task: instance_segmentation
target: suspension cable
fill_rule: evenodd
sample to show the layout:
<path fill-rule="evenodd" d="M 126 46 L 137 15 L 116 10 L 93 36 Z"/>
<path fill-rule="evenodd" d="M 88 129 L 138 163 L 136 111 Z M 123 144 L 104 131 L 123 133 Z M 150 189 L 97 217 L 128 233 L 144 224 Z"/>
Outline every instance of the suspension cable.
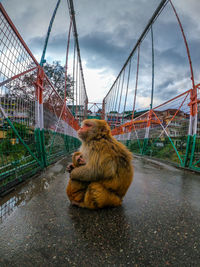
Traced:
<path fill-rule="evenodd" d="M 129 69 L 128 74 L 127 85 L 125 98 L 124 107 L 122 121 L 123 124 L 124 118 L 125 109 L 126 107 L 127 97 L 129 86 L 130 75 L 131 69 L 131 60 L 130 58 L 129 65 Z"/>
<path fill-rule="evenodd" d="M 152 48 L 152 83 L 151 98 L 150 108 L 151 110 L 153 106 L 153 102 L 154 88 L 154 41 L 153 32 L 153 28 L 151 24 L 151 32 Z"/>
<path fill-rule="evenodd" d="M 139 72 L 139 68 L 140 54 L 140 46 L 138 46 L 138 50 L 137 65 L 136 80 L 135 86 L 135 90 L 134 101 L 133 106 L 132 119 L 133 121 L 135 110 L 136 100 L 137 92 L 138 78 Z"/>
<path fill-rule="evenodd" d="M 77 51 L 78 56 L 79 64 L 81 75 L 83 82 L 84 91 L 87 99 L 86 87 L 85 86 L 85 82 L 84 78 L 82 65 L 80 53 L 80 49 L 79 45 L 77 29 L 76 25 L 75 14 L 73 0 L 67 0 L 68 2 L 68 6 L 71 18 L 72 18 L 73 24 L 74 37 L 75 39 Z M 88 103 L 88 98 L 87 101 Z"/>
<path fill-rule="evenodd" d="M 58 0 L 58 1 L 55 8 L 51 19 L 50 22 L 47 33 L 44 46 L 40 62 L 40 66 L 44 66 L 43 65 L 45 62 L 45 58 L 46 50 L 50 34 L 52 27 L 56 14 L 58 8 L 61 0 Z"/>
<path fill-rule="evenodd" d="M 75 71 L 76 57 L 76 42 L 74 42 L 74 48 L 73 63 L 73 72 L 72 76 L 73 82 L 73 97 L 72 108 L 72 112 L 74 116 L 74 108 L 75 96 L 74 92 L 75 94 L 75 81 L 74 83 L 75 77 Z"/>
<path fill-rule="evenodd" d="M 66 108 L 66 104 L 67 88 L 67 75 L 68 63 L 69 59 L 68 57 L 69 53 L 70 39 L 71 30 L 72 24 L 72 20 L 70 20 L 69 30 L 68 35 L 67 50 L 66 55 L 65 70 L 65 89 L 64 100 L 65 106 Z"/>

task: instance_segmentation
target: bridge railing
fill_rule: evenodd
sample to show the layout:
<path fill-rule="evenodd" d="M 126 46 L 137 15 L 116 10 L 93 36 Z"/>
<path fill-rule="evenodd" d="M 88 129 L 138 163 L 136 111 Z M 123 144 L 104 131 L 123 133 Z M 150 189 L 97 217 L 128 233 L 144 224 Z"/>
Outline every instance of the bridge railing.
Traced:
<path fill-rule="evenodd" d="M 76 132 L 79 127 L 78 120 L 75 118 L 63 99 L 59 95 L 51 82 L 44 72 L 44 70 L 38 63 L 8 16 L 1 3 L 0 5 L 0 35 L 1 39 L 0 48 L 0 194 L 14 185 L 41 170 L 64 155 L 77 148 L 80 144 Z M 82 93 L 80 88 L 78 88 L 81 94 L 85 94 L 83 98 L 78 100 L 80 105 L 83 100 L 88 98 L 84 89 Z M 86 106 L 82 105 L 79 118 L 85 113 Z M 80 78 L 76 74 L 78 80 L 80 83 Z"/>
<path fill-rule="evenodd" d="M 200 119 L 199 114 L 200 104 L 199 85 L 195 83 L 191 58 L 189 48 L 184 31 L 176 10 L 171 0 L 162 0 L 141 35 L 106 96 L 103 101 L 103 117 L 107 120 L 111 127 L 113 135 L 118 139 L 128 145 L 133 152 L 143 155 L 154 157 L 175 163 L 180 166 L 200 170 Z M 169 20 L 173 29 L 173 34 L 166 34 L 168 27 L 166 23 Z M 185 51 L 185 57 L 182 56 L 180 51 Z M 176 43 L 174 43 L 174 36 L 176 33 Z M 198 70 L 196 66 L 195 72 L 198 74 Z"/>
<path fill-rule="evenodd" d="M 128 145 L 130 149 L 136 153 L 174 162 L 185 167 L 190 155 L 187 153 L 187 141 L 190 122 L 190 106 L 189 108 L 191 90 L 189 90 L 184 93 L 166 102 L 131 120 L 120 126 L 121 131 L 117 133 L 118 128 L 113 129 L 113 133 L 117 139 L 123 141 Z"/>
<path fill-rule="evenodd" d="M 195 145 L 193 149 L 193 159 L 191 163 L 190 162 L 191 167 L 195 169 L 200 170 L 200 84 L 198 85 L 197 86 L 197 124 Z"/>
<path fill-rule="evenodd" d="M 191 101 L 192 97 L 192 89 L 191 89 L 156 107 L 131 120 L 127 118 L 126 122 L 116 127 L 112 130 L 112 134 L 120 141 L 129 147 L 130 150 L 137 154 L 145 155 L 166 161 L 171 162 L 183 167 L 187 167 L 196 170 L 200 170 L 200 94 L 200 89 L 197 84 L 197 98 L 195 101 Z M 198 112 L 195 117 L 192 114 L 192 105 L 195 105 Z"/>

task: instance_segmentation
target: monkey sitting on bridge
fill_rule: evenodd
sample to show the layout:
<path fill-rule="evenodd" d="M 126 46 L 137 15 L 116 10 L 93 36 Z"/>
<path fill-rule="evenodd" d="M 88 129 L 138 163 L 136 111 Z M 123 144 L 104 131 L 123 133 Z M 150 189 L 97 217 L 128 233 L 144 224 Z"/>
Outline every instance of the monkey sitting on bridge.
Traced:
<path fill-rule="evenodd" d="M 69 184 L 68 185 L 66 191 L 69 198 L 72 203 L 80 207 L 92 209 L 96 209 L 110 206 L 112 207 L 121 205 L 122 200 L 128 189 L 131 183 L 133 178 L 132 153 L 122 144 L 115 139 L 111 134 L 110 128 L 104 120 L 91 119 L 83 121 L 82 127 L 78 130 L 78 135 L 82 142 L 80 151 L 86 164 L 82 164 L 76 167 L 71 171 Z"/>

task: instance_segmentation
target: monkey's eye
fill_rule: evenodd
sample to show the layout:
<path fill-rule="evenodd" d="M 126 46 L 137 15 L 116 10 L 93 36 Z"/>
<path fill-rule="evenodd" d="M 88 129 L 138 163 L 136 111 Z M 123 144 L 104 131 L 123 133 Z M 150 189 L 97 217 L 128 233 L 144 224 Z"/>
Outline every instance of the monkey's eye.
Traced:
<path fill-rule="evenodd" d="M 91 124 L 87 124 L 86 122 L 85 126 L 88 127 L 92 127 L 92 125 Z"/>

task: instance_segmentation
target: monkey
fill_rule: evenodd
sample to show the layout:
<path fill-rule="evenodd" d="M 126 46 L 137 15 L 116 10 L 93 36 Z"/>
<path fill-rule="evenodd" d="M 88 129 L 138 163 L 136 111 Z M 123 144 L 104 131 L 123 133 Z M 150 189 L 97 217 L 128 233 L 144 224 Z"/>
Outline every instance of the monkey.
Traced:
<path fill-rule="evenodd" d="M 83 201 L 84 195 L 86 190 L 89 183 L 87 182 L 76 181 L 72 181 L 70 177 L 66 190 L 68 197 L 72 203 L 74 202 L 78 202 Z M 67 166 L 67 170 L 70 174 L 73 169 L 81 166 L 86 164 L 86 163 L 81 152 L 77 151 L 78 152 L 74 152 L 72 156 L 72 164 L 71 164 Z"/>
<path fill-rule="evenodd" d="M 72 163 L 67 166 L 67 170 L 70 174 L 71 172 L 75 167 L 80 167 L 78 166 L 84 165 L 86 164 L 84 158 L 83 160 L 83 156 L 81 152 L 77 151 L 78 152 L 74 152 L 72 155 Z"/>
<path fill-rule="evenodd" d="M 78 182 L 80 186 L 84 182 L 88 183 L 84 189 L 82 198 L 78 201 L 73 197 L 70 199 L 72 203 L 82 208 L 97 209 L 110 206 L 111 207 L 120 206 L 125 195 L 133 179 L 134 170 L 132 164 L 132 153 L 121 143 L 116 140 L 111 134 L 110 128 L 106 121 L 94 119 L 88 119 L 83 121 L 81 128 L 78 131 L 78 136 L 82 143 L 80 150 L 86 162 L 82 165 L 73 169 L 70 175 L 71 183 Z M 70 194 L 70 188 L 68 188 L 68 197 Z"/>

